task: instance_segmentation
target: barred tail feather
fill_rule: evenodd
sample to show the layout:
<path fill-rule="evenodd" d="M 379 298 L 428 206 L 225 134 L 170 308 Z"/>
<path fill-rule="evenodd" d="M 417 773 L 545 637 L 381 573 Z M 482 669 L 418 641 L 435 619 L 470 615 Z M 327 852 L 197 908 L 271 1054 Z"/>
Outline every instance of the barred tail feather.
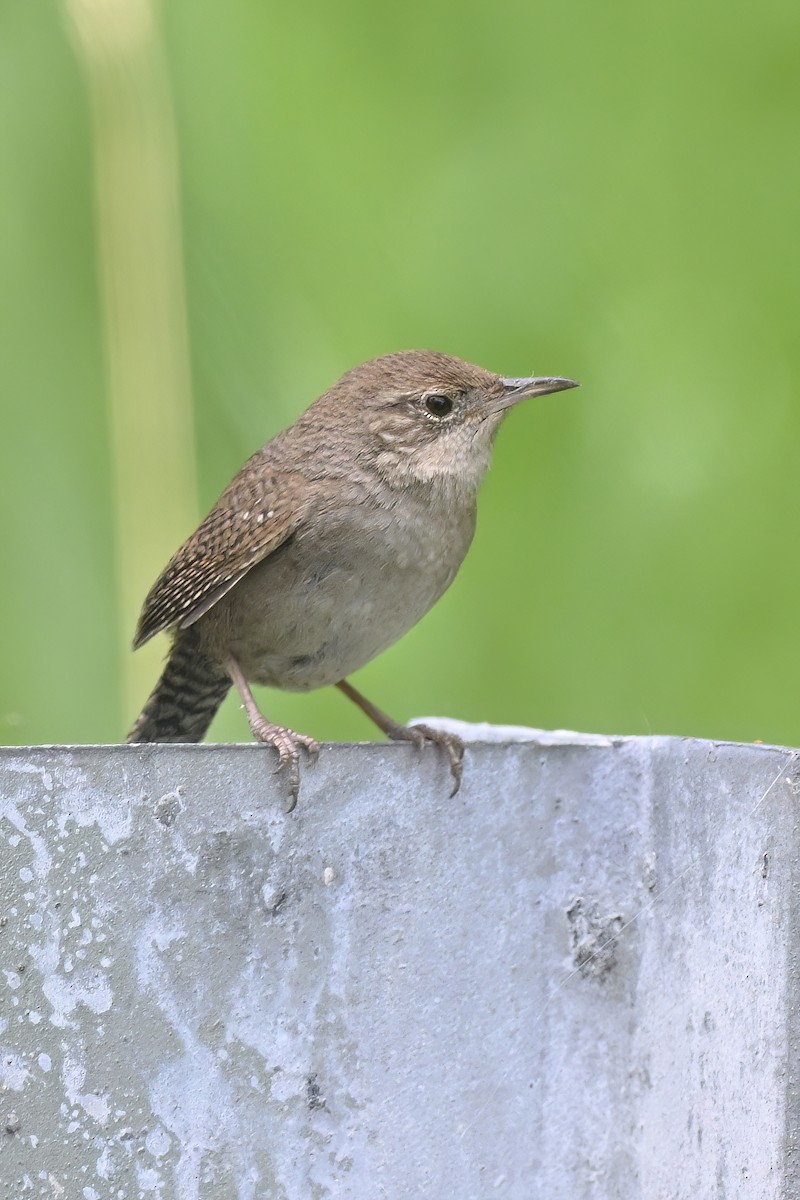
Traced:
<path fill-rule="evenodd" d="M 201 652 L 194 629 L 178 633 L 160 679 L 127 737 L 127 743 L 170 742 L 200 742 L 205 735 L 213 718 L 231 686 L 231 678 L 225 669 Z"/>

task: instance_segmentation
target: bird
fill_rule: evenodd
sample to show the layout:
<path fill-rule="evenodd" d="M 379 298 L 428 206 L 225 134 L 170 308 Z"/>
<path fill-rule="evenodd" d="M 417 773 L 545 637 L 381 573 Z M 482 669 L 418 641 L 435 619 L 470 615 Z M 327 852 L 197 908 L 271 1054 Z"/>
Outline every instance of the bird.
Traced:
<path fill-rule="evenodd" d="M 403 726 L 375 706 L 346 679 L 414 627 L 451 584 L 474 537 L 478 489 L 489 466 L 495 436 L 508 411 L 525 399 L 577 387 L 576 380 L 554 376 L 504 377 L 439 351 L 413 350 L 380 355 L 348 371 L 294 421 L 248 459 L 201 524 L 172 557 L 146 596 L 133 643 L 134 650 L 163 630 L 173 637 L 163 672 L 127 738 L 128 743 L 200 742 L 231 686 L 239 692 L 254 738 L 278 749 L 278 769 L 288 776 L 287 812 L 295 806 L 299 794 L 301 749 L 314 760 L 320 749 L 316 739 L 269 721 L 258 708 L 250 684 L 303 692 L 334 684 L 391 739 L 436 744 L 447 755 L 455 794 L 461 783 L 464 745 L 456 735 L 419 724 Z"/>

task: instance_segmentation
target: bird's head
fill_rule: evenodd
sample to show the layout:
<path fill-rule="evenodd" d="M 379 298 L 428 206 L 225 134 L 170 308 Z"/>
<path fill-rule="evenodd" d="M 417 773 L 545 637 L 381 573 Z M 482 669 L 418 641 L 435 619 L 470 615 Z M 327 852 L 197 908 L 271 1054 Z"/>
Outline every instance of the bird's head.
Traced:
<path fill-rule="evenodd" d="M 544 395 L 578 386 L 574 380 L 560 377 L 536 377 L 514 378 L 500 376 L 452 356 L 432 351 L 416 350 L 389 354 L 366 362 L 346 373 L 317 403 L 334 409 L 341 423 L 358 432 L 356 453 L 370 457 L 390 482 L 429 481 L 444 477 L 476 489 L 488 467 L 494 436 L 509 409 L 525 398 Z"/>

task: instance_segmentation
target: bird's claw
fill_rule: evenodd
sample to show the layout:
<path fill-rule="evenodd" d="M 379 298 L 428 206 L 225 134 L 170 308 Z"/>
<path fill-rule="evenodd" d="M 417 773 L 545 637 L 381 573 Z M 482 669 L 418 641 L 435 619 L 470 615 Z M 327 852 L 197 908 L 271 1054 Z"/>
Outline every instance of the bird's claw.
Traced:
<path fill-rule="evenodd" d="M 419 750 L 427 743 L 432 743 L 446 752 L 449 762 L 450 772 L 454 782 L 449 798 L 456 796 L 461 785 L 463 770 L 463 761 L 465 750 L 464 742 L 455 734 L 433 728 L 424 724 L 416 724 L 409 726 L 397 726 L 389 732 L 390 739 L 398 741 L 409 741 Z"/>
<path fill-rule="evenodd" d="M 278 751 L 279 759 L 278 764 L 273 773 L 277 774 L 288 769 L 289 789 L 289 797 L 285 806 L 285 812 L 291 812 L 296 805 L 299 793 L 300 781 L 300 747 L 304 748 L 312 762 L 318 758 L 320 747 L 315 739 L 278 725 L 261 718 L 251 721 L 251 729 L 255 738 L 260 741 L 274 746 Z"/>

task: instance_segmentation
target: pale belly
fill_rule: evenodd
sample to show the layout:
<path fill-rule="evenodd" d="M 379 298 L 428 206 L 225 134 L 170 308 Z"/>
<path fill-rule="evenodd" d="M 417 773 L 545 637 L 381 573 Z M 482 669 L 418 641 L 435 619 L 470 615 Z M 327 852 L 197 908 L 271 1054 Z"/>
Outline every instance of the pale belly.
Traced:
<path fill-rule="evenodd" d="M 445 535 L 428 514 L 408 529 L 398 527 L 397 521 L 378 510 L 366 531 L 361 523 L 357 536 L 340 522 L 300 533 L 291 543 L 254 568 L 197 624 L 204 624 L 217 652 L 232 652 L 249 681 L 288 690 L 309 690 L 337 683 L 390 646 L 419 621 L 451 583 L 467 551 L 474 531 L 474 511 L 465 512 L 462 519 L 451 523 Z"/>

